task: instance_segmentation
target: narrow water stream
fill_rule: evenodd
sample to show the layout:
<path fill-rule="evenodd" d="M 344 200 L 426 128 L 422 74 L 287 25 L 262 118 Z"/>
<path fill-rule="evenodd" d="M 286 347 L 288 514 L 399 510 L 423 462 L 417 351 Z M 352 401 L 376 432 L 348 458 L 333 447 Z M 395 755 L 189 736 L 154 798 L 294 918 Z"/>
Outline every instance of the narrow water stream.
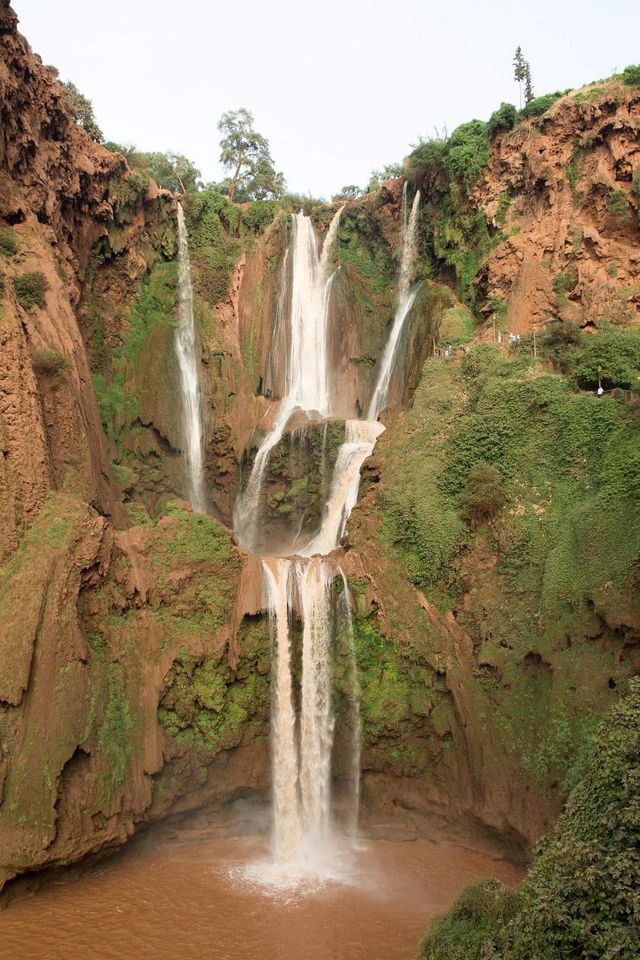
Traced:
<path fill-rule="evenodd" d="M 268 841 L 253 837 L 220 838 L 201 818 L 172 827 L 159 826 L 108 860 L 49 879 L 35 897 L 12 902 L 0 915 L 0 941 L 3 959 L 14 960 L 319 960 L 414 960 L 430 918 L 448 906 L 466 884 L 482 877 L 496 876 L 511 885 L 519 880 L 519 871 L 511 865 L 449 843 L 370 841 L 345 866 L 342 881 L 278 892 L 246 879 L 247 865 L 269 859 Z"/>

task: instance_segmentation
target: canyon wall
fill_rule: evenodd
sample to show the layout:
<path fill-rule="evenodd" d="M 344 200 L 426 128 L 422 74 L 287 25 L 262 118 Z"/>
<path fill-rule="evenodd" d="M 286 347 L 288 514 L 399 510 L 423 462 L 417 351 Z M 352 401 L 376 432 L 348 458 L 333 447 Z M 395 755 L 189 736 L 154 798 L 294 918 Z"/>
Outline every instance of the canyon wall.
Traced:
<path fill-rule="evenodd" d="M 0 0 L 0 651 L 0 884 L 19 873 L 74 860 L 121 843 L 143 822 L 165 814 L 267 792 L 270 642 L 256 565 L 238 550 L 228 531 L 235 492 L 282 388 L 280 363 L 287 340 L 275 323 L 286 283 L 289 210 L 274 201 L 235 206 L 210 190 L 185 198 L 200 340 L 209 517 L 194 516 L 185 502 L 178 375 L 173 349 L 177 277 L 174 197 L 95 142 L 74 122 L 55 74 L 31 52 L 6 1 Z M 484 344 L 447 363 L 428 358 L 435 347 L 491 338 L 495 329 L 522 335 L 555 319 L 594 329 L 608 323 L 631 329 L 638 319 L 638 92 L 618 84 L 589 101 L 563 98 L 546 114 L 493 137 L 481 174 L 464 190 L 440 170 L 407 171 L 425 197 L 421 226 L 421 290 L 411 315 L 384 436 L 364 471 L 361 502 L 352 519 L 347 557 L 362 694 L 364 821 L 371 831 L 423 832 L 435 826 L 495 839 L 521 853 L 553 820 L 582 765 L 596 718 L 636 668 L 639 620 L 637 601 L 637 416 L 625 402 L 580 392 L 554 361 L 538 364 Z M 366 410 L 392 318 L 401 236 L 402 180 L 346 205 L 341 215 L 330 314 L 332 368 L 342 387 L 341 419 Z M 499 510 L 478 524 L 463 511 L 469 473 L 478 462 L 494 466 L 502 476 Z M 311 470 L 284 450 L 270 475 L 274 530 L 283 501 Z M 336 206 L 310 206 L 318 234 L 324 235 Z M 320 492 L 307 489 L 292 509 L 317 510 Z"/>

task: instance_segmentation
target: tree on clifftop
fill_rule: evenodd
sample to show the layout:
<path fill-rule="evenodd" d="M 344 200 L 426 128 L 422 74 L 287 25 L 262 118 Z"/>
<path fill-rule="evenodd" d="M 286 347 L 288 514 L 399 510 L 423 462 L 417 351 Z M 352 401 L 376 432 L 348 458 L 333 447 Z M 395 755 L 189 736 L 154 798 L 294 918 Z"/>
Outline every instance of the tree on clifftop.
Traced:
<path fill-rule="evenodd" d="M 103 135 L 101 130 L 98 125 L 94 115 L 91 101 L 83 95 L 73 83 L 69 81 L 62 85 L 65 91 L 64 99 L 67 107 L 72 114 L 77 124 L 96 142 L 102 143 L 103 139 Z"/>
<path fill-rule="evenodd" d="M 522 108 L 522 83 L 526 80 L 528 64 L 524 57 L 520 46 L 518 46 L 516 50 L 513 62 L 514 70 L 514 80 L 518 83 L 520 99 L 520 108 Z"/>
<path fill-rule="evenodd" d="M 525 100 L 526 104 L 530 103 L 534 98 L 533 86 L 532 82 L 530 66 L 527 60 L 525 67 L 525 75 L 524 79 L 525 85 Z"/>
<path fill-rule="evenodd" d="M 285 182 L 282 173 L 276 172 L 269 150 L 269 144 L 266 138 L 253 129 L 253 115 L 244 108 L 223 113 L 217 127 L 222 135 L 220 161 L 230 174 L 227 192 L 228 199 L 232 201 L 237 189 L 241 186 L 247 199 L 264 199 L 269 196 L 278 197 L 284 193 Z"/>

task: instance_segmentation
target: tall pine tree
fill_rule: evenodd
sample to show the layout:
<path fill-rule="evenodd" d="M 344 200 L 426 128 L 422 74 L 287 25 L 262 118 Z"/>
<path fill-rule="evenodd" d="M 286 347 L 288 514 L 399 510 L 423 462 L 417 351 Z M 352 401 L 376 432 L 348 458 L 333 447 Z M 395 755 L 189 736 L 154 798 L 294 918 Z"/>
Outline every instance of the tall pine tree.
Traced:
<path fill-rule="evenodd" d="M 522 83 L 526 80 L 527 61 L 525 60 L 520 46 L 518 46 L 516 50 L 513 62 L 514 70 L 514 80 L 519 84 L 520 107 L 522 110 Z"/>
<path fill-rule="evenodd" d="M 533 100 L 534 96 L 530 67 L 528 61 L 526 61 L 524 82 L 525 84 L 525 103 L 527 104 Z"/>

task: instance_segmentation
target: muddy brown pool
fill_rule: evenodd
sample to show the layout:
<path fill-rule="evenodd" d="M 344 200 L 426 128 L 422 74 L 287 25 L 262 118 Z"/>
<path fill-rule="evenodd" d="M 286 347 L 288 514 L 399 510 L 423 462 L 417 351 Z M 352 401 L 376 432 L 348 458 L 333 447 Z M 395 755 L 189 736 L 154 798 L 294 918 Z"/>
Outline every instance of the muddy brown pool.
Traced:
<path fill-rule="evenodd" d="M 0 954 L 4 960 L 361 960 L 413 960 L 429 920 L 451 903 L 465 885 L 482 877 L 496 876 L 510 885 L 520 881 L 520 868 L 449 842 L 369 840 L 353 853 L 342 880 L 284 889 L 255 879 L 268 856 L 266 841 L 260 838 L 221 838 L 203 827 L 183 825 L 178 829 L 159 828 L 115 856 L 81 871 L 53 875 L 35 895 L 11 902 L 0 914 Z"/>

